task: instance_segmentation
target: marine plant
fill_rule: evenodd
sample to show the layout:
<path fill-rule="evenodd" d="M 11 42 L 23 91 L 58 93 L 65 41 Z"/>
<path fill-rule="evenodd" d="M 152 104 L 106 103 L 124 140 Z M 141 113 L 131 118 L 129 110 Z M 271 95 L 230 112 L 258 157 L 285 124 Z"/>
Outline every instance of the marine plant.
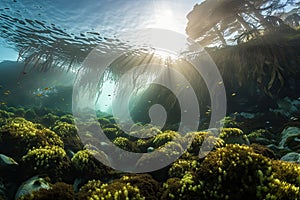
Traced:
<path fill-rule="evenodd" d="M 245 135 L 241 129 L 235 128 L 225 128 L 221 129 L 221 132 L 219 136 L 222 140 L 223 139 L 226 144 L 243 144 L 248 145 L 250 144 L 248 139 L 247 136 L 248 135 Z"/>
<path fill-rule="evenodd" d="M 184 139 L 187 145 L 189 145 L 187 151 L 193 155 L 199 156 L 197 155 L 202 154 L 204 155 L 206 152 L 216 148 L 223 147 L 225 144 L 223 140 L 223 139 L 220 138 L 215 136 L 216 135 L 208 131 L 207 132 L 203 131 L 199 131 L 201 132 L 193 132 L 187 133 L 184 137 Z"/>
<path fill-rule="evenodd" d="M 7 155 L 9 155 L 17 159 L 21 158 L 21 157 L 27 153 L 30 149 L 43 147 L 48 146 L 54 146 L 63 147 L 63 143 L 59 136 L 54 132 L 44 127 L 39 124 L 35 124 L 22 118 L 16 117 L 18 118 L 12 118 L 7 121 L 7 123 L 0 128 L 0 151 Z"/>
<path fill-rule="evenodd" d="M 76 171 L 79 176 L 88 180 L 94 178 L 102 180 L 105 179 L 108 172 L 108 168 L 103 164 L 108 164 L 109 162 L 106 156 L 103 152 L 94 150 L 85 149 L 79 151 L 72 157 L 71 162 L 72 160 L 72 165 L 74 166 Z"/>
<path fill-rule="evenodd" d="M 67 184 L 63 182 L 58 182 L 54 184 L 51 184 L 51 188 L 49 189 L 43 189 L 43 188 L 37 191 L 32 192 L 32 193 L 21 197 L 19 200 L 54 200 L 52 199 L 61 200 L 74 200 L 75 198 L 75 193 L 73 189 L 72 185 Z"/>
<path fill-rule="evenodd" d="M 25 174 L 47 174 L 48 176 L 54 180 L 61 180 L 62 177 L 64 177 L 64 173 L 69 169 L 71 163 L 65 152 L 63 148 L 56 146 L 46 146 L 44 147 L 34 148 L 28 151 L 28 153 L 22 157 L 21 162 L 22 160 L 22 166 L 27 173 Z"/>
<path fill-rule="evenodd" d="M 67 150 L 70 150 L 76 152 L 84 147 L 79 137 L 77 128 L 74 124 L 70 124 L 66 122 L 56 121 L 55 125 L 51 128 L 52 130 L 53 131 L 59 135 L 64 144 L 64 148 Z"/>
<path fill-rule="evenodd" d="M 108 200 L 145 200 L 146 198 L 140 193 L 140 189 L 136 186 L 134 186 L 129 183 L 125 183 L 118 180 L 113 181 L 113 182 L 108 184 L 106 183 L 102 183 L 98 180 L 91 180 L 81 188 L 78 194 L 78 195 L 80 199 L 99 200 L 103 199 Z"/>
<path fill-rule="evenodd" d="M 40 122 L 40 123 L 49 128 L 55 124 L 55 122 L 60 118 L 52 113 L 49 113 L 41 117 Z"/>
<path fill-rule="evenodd" d="M 243 198 L 250 199 L 296 199 L 300 197 L 299 188 L 299 176 L 300 168 L 298 164 L 275 160 L 266 157 L 256 153 L 251 147 L 237 144 L 230 144 L 225 147 L 219 148 L 209 153 L 202 162 L 192 165 L 185 161 L 179 161 L 185 165 L 191 168 L 185 167 L 180 168 L 177 164 L 173 164 L 169 171 L 171 176 L 164 184 L 164 190 L 162 199 L 239 199 Z"/>

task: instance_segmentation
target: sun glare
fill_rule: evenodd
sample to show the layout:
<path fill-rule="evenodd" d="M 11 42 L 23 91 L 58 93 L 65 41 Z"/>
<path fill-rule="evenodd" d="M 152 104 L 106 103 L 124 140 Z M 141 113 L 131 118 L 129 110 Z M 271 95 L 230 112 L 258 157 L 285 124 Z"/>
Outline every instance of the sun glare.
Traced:
<path fill-rule="evenodd" d="M 170 62 L 170 60 L 174 61 L 178 59 L 178 56 L 176 55 L 172 52 L 171 52 L 164 50 L 159 49 L 155 49 L 155 50 L 154 54 L 158 56 L 160 58 L 165 61 L 169 60 Z"/>
<path fill-rule="evenodd" d="M 181 33 L 181 27 L 178 25 L 181 23 L 179 23 L 175 13 L 174 12 L 168 5 L 162 4 L 160 4 L 155 6 L 153 15 L 152 20 L 151 28 L 158 28 L 170 30 L 179 32 L 180 31 Z"/>

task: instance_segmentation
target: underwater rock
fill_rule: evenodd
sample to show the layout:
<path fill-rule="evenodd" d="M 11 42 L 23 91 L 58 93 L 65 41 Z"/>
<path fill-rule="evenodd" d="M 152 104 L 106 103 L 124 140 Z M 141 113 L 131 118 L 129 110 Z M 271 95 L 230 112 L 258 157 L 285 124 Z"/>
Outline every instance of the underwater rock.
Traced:
<path fill-rule="evenodd" d="M 50 189 L 51 188 L 49 183 L 44 179 L 42 178 L 37 177 L 39 176 L 35 176 L 31 178 L 22 183 L 22 184 L 18 189 L 15 195 L 15 200 L 16 200 L 23 196 L 27 194 L 29 194 L 42 188 L 46 189 Z"/>
<path fill-rule="evenodd" d="M 291 162 L 298 163 L 299 165 L 300 161 L 300 154 L 295 152 L 290 152 L 292 153 L 289 153 L 283 156 L 283 158 L 282 156 L 280 160 Z"/>
<path fill-rule="evenodd" d="M 288 127 L 284 129 L 281 133 L 281 139 L 279 143 L 279 147 L 287 147 L 287 143 L 286 143 L 289 137 L 296 136 L 300 134 L 300 128 L 296 127 Z"/>
<path fill-rule="evenodd" d="M 36 190 L 31 193 L 21 197 L 22 200 L 54 200 L 52 199 L 59 200 L 72 200 L 76 199 L 76 196 L 74 191 L 73 190 L 72 185 L 67 184 L 63 182 L 58 182 L 50 185 L 50 188 L 41 188 L 38 190 Z"/>
<path fill-rule="evenodd" d="M 276 109 L 271 109 L 269 110 L 275 113 L 279 113 L 288 118 L 289 118 L 296 112 L 300 109 L 300 99 L 295 99 L 293 100 L 288 97 L 284 97 L 286 98 L 280 100 L 277 102 L 278 108 Z"/>
<path fill-rule="evenodd" d="M 257 143 L 263 145 L 267 145 L 275 143 L 277 143 L 276 140 L 276 139 L 273 134 L 269 131 L 265 129 L 260 129 L 253 131 L 249 134 L 247 136 L 251 144 L 252 143 Z"/>
<path fill-rule="evenodd" d="M 7 195 L 7 191 L 5 186 L 1 178 L 0 180 L 0 199 L 3 200 L 7 200 L 8 199 Z"/>
<path fill-rule="evenodd" d="M 13 159 L 3 154 L 0 154 L 0 170 L 10 167 L 17 165 L 19 164 Z"/>

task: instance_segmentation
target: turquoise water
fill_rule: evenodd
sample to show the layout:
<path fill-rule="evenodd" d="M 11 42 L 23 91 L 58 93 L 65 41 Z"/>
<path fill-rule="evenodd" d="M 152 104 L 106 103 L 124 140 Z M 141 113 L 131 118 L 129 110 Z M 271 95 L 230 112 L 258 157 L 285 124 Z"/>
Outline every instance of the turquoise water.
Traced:
<path fill-rule="evenodd" d="M 19 52 L 30 49 L 33 51 L 43 51 L 50 52 L 54 51 L 55 55 L 60 62 L 59 65 L 63 65 L 63 61 L 67 61 L 64 67 L 68 67 L 72 59 L 70 57 L 76 56 L 79 63 L 83 60 L 89 51 L 97 45 L 102 46 L 105 52 L 107 49 L 118 48 L 117 34 L 118 36 L 121 32 L 138 30 L 144 28 L 161 28 L 168 29 L 185 34 L 186 15 L 196 1 L 177 1 L 176 3 L 169 1 L 63 1 L 41 1 L 37 2 L 29 1 L 1 1 L 0 7 L 1 11 L 1 19 L 0 24 L 1 28 L 0 61 L 10 60 L 16 62 Z M 113 85 L 108 82 L 103 92 L 100 108 L 106 110 L 111 101 L 109 96 L 112 90 L 114 90 Z M 73 65 L 78 64 L 73 61 Z M 41 86 L 35 86 L 36 89 Z M 43 85 L 42 87 L 48 87 Z"/>

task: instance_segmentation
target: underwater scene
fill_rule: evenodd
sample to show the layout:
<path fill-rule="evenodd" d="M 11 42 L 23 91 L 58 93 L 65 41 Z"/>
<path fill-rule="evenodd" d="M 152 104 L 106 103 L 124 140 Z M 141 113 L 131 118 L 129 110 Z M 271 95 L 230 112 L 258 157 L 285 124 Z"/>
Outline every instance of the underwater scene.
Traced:
<path fill-rule="evenodd" d="M 170 200 L 210 199 L 293 200 L 300 199 L 300 2 L 295 0 L 87 0 L 0 0 L 0 200 Z"/>

